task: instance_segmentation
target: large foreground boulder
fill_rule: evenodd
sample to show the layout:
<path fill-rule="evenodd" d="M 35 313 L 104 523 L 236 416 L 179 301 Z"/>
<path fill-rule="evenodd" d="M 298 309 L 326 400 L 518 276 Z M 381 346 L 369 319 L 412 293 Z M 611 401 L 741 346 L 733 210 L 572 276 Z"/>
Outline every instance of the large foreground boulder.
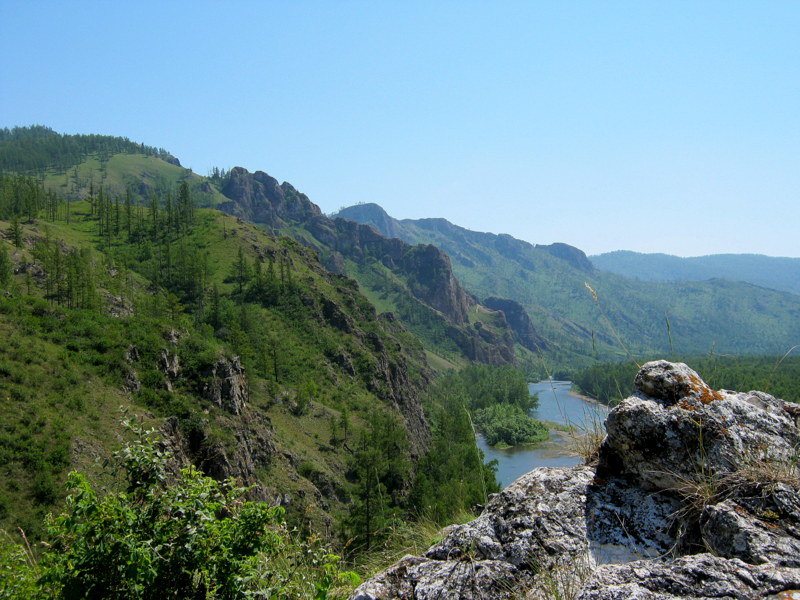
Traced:
<path fill-rule="evenodd" d="M 545 468 L 530 472 L 490 499 L 481 515 L 472 522 L 444 529 L 442 540 L 419 557 L 408 556 L 361 585 L 351 597 L 358 600 L 399 599 L 496 599 L 557 597 L 578 599 L 789 598 L 800 588 L 800 500 L 798 496 L 797 455 L 800 437 L 795 419 L 799 407 L 761 392 L 739 393 L 713 390 L 687 365 L 658 361 L 646 364 L 636 377 L 636 392 L 611 411 L 606 422 L 608 434 L 599 451 L 599 466 L 561 469 Z"/>

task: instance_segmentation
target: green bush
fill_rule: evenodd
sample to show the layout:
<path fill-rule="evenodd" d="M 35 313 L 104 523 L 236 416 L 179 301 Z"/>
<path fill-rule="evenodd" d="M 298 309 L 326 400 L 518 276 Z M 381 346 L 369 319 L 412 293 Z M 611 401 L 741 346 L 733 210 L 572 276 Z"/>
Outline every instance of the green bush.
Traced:
<path fill-rule="evenodd" d="M 137 437 L 113 456 L 114 473 L 121 476 L 123 491 L 103 493 L 93 487 L 85 476 L 75 471 L 68 476 L 69 494 L 63 514 L 49 519 L 47 530 L 51 540 L 39 566 L 33 563 L 23 549 L 4 541 L 0 547 L 2 563 L 0 574 L 3 591 L 8 587 L 10 564 L 18 573 L 20 583 L 0 598 L 34 597 L 127 599 L 186 598 L 223 599 L 256 598 L 328 598 L 342 581 L 352 583 L 352 574 L 339 572 L 339 557 L 329 553 L 317 540 L 297 541 L 282 521 L 283 509 L 244 500 L 246 490 L 229 481 L 221 483 L 206 477 L 190 466 L 175 474 L 169 470 L 169 455 L 149 432 L 132 425 Z M 42 575 L 35 587 L 33 583 L 40 568 Z"/>
<path fill-rule="evenodd" d="M 497 404 L 475 411 L 475 422 L 477 427 L 483 433 L 488 444 L 492 445 L 503 444 L 510 446 L 543 441 L 550 437 L 545 425 L 529 416 L 526 412 L 517 406 L 508 404 Z"/>
<path fill-rule="evenodd" d="M 30 600 L 43 597 L 36 583 L 40 573 L 26 542 L 22 544 L 15 543 L 5 531 L 0 530 L 0 600 Z"/>

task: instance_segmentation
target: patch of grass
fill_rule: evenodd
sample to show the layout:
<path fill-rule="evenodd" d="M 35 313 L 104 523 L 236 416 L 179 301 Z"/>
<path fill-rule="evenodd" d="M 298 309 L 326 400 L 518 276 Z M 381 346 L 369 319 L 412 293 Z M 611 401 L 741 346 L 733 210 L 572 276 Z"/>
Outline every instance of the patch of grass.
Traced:
<path fill-rule="evenodd" d="M 418 556 L 425 552 L 429 547 L 441 541 L 443 528 L 433 520 L 422 517 L 415 521 L 400 521 L 390 527 L 387 536 L 381 545 L 368 553 L 359 555 L 354 568 L 365 579 L 370 577 L 409 554 Z M 464 510 L 453 517 L 453 524 L 463 524 L 475 520 L 475 515 Z"/>

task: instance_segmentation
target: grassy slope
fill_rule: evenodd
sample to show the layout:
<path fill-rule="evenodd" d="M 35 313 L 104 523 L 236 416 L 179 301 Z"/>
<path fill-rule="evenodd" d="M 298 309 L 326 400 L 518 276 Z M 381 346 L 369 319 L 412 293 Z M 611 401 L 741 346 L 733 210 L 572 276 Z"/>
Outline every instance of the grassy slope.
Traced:
<path fill-rule="evenodd" d="M 123 197 L 128 189 L 136 202 L 146 201 L 153 193 L 165 194 L 169 192 L 174 193 L 179 183 L 185 179 L 189 181 L 194 196 L 200 206 L 214 206 L 227 200 L 219 191 L 206 183 L 206 178 L 196 174 L 188 169 L 169 163 L 158 157 L 139 154 L 115 154 L 104 160 L 96 155 L 86 157 L 82 162 L 66 171 L 50 169 L 45 171 L 43 181 L 45 186 L 63 196 L 74 199 L 87 197 L 92 184 L 97 192 L 101 184 L 109 194 Z"/>

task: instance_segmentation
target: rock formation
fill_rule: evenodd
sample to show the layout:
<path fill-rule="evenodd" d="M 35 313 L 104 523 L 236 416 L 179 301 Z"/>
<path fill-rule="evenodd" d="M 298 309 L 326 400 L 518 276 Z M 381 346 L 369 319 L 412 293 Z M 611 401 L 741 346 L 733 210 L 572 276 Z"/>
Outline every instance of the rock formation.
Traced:
<path fill-rule="evenodd" d="M 547 349 L 548 345 L 546 341 L 536 330 L 527 312 L 521 304 L 514 300 L 492 296 L 487 298 L 483 301 L 483 305 L 493 310 L 498 310 L 503 312 L 510 328 L 516 341 L 523 346 L 534 352 Z"/>
<path fill-rule="evenodd" d="M 244 370 L 237 355 L 229 359 L 223 357 L 219 359 L 211 366 L 207 375 L 207 381 L 203 389 L 203 396 L 219 407 L 235 415 L 241 414 L 246 406 L 248 399 L 248 390 Z"/>
<path fill-rule="evenodd" d="M 361 585 L 352 596 L 353 600 L 391 599 L 568 598 L 579 600 L 746 598 L 793 598 L 800 588 L 800 479 L 797 462 L 800 434 L 795 420 L 800 407 L 760 392 L 741 393 L 711 389 L 687 365 L 658 361 L 645 364 L 637 376 L 635 394 L 620 403 L 607 417 L 607 435 L 599 450 L 599 465 L 568 468 L 541 468 L 530 472 L 491 498 L 477 520 L 445 529 L 441 540 L 420 557 L 408 556 Z"/>
<path fill-rule="evenodd" d="M 377 260 L 404 282 L 405 290 L 413 299 L 439 316 L 446 335 L 472 360 L 497 364 L 516 363 L 512 339 L 501 335 L 493 336 L 470 327 L 468 312 L 477 303 L 460 285 L 453 272 L 449 256 L 436 246 L 428 244 L 411 245 L 400 239 L 386 237 L 371 226 L 340 218 L 329 218 L 303 194 L 286 182 L 281 183 L 262 171 L 251 173 L 239 166 L 230 170 L 230 177 L 222 192 L 231 201 L 219 204 L 218 209 L 262 225 L 273 232 L 294 235 L 290 228 L 300 227 L 313 236 L 313 240 L 307 235 L 297 236 L 301 243 L 312 246 L 320 253 L 322 262 L 336 273 L 345 273 L 345 259 L 361 265 Z"/>

